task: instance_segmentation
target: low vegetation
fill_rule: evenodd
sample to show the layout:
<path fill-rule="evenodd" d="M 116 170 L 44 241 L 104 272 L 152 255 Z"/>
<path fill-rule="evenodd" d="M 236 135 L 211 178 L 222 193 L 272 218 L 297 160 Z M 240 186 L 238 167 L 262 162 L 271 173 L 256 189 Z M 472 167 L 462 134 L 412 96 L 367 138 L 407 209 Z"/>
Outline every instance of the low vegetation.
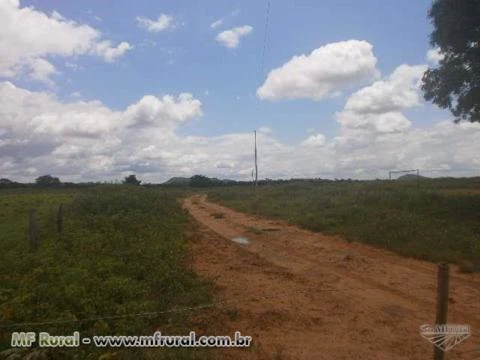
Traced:
<path fill-rule="evenodd" d="M 0 200 L 0 324 L 13 326 L 0 329 L 0 350 L 10 348 L 10 331 L 45 331 L 58 336 L 80 331 L 81 335 L 150 335 L 160 327 L 165 332 L 188 334 L 188 312 L 173 312 L 147 316 L 121 317 L 130 314 L 155 312 L 205 304 L 211 301 L 209 285 L 202 282 L 185 265 L 186 247 L 184 233 L 187 219 L 175 196 L 160 189 L 146 189 L 135 186 L 104 187 L 73 191 L 59 189 L 35 190 L 29 189 L 3 190 Z M 31 207 L 37 210 L 40 247 L 37 251 L 30 250 L 27 239 L 28 211 Z M 81 359 L 98 358 L 98 350 L 83 347 L 74 353 Z M 56 216 L 59 203 L 64 203 L 64 221 L 62 234 L 57 233 Z M 163 354 L 167 358 L 190 358 L 189 350 L 175 355 Z M 56 320 L 68 321 L 64 323 L 49 323 Z M 121 316 L 116 319 L 107 319 L 112 316 Z M 143 358 L 141 353 L 134 358 Z"/>
<path fill-rule="evenodd" d="M 260 186 L 256 191 L 248 186 L 211 189 L 208 193 L 210 199 L 241 211 L 253 214 L 282 219 L 310 230 L 332 234 L 340 234 L 350 241 L 358 241 L 392 250 L 404 255 L 432 261 L 445 260 L 460 263 L 465 271 L 480 270 L 480 195 L 461 189 L 471 190 L 480 187 L 479 178 L 473 179 L 424 179 L 404 182 L 374 181 L 365 182 L 353 181 L 302 181 L 285 184 Z"/>

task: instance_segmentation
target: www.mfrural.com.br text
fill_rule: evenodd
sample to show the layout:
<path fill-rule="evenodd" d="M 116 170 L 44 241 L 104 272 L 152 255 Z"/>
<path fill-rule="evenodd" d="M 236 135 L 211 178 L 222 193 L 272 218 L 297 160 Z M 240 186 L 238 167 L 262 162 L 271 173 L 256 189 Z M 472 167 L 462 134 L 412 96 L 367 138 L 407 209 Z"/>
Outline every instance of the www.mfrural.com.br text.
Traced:
<path fill-rule="evenodd" d="M 13 332 L 11 338 L 11 347 L 18 347 L 26 348 L 34 346 L 47 348 L 64 347 L 79 347 L 82 345 L 93 345 L 97 347 L 171 347 L 250 347 L 252 340 L 251 336 L 244 336 L 238 331 L 235 332 L 233 337 L 226 335 L 205 336 L 207 335 L 198 336 L 193 330 L 187 335 L 162 335 L 160 331 L 156 331 L 153 335 L 131 336 L 98 336 L 84 337 L 77 331 L 70 335 L 62 336 L 56 335 L 52 335 L 46 332 Z"/>

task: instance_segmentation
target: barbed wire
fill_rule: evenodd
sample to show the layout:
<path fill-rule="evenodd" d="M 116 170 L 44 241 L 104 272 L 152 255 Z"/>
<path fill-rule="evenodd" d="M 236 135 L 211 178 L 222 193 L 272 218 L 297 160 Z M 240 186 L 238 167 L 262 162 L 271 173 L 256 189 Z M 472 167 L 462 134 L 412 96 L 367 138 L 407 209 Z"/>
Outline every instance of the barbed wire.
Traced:
<path fill-rule="evenodd" d="M 183 312 L 202 309 L 213 307 L 217 304 L 213 303 L 192 307 L 183 308 L 177 309 L 172 309 L 160 311 L 128 314 L 120 315 L 101 316 L 89 318 L 81 319 L 77 319 L 53 320 L 41 322 L 30 322 L 7 324 L 0 324 L 0 329 L 5 329 L 19 327 L 39 326 L 48 325 L 57 325 L 84 322 L 88 322 L 104 320 L 118 320 L 127 318 L 138 317 L 145 317 L 178 312 Z"/>
<path fill-rule="evenodd" d="M 348 287 L 341 289 L 330 288 L 320 289 L 312 289 L 292 291 L 293 290 L 287 290 L 269 295 L 265 295 L 253 297 L 250 295 L 245 297 L 220 301 L 194 306 L 179 308 L 175 308 L 157 311 L 134 313 L 118 315 L 110 315 L 98 316 L 81 319 L 67 319 L 49 320 L 37 322 L 9 323 L 0 323 L 0 329 L 7 329 L 23 327 L 70 324 L 106 320 L 119 320 L 129 318 L 156 316 L 171 313 L 176 313 L 194 311 L 217 307 L 224 307 L 227 305 L 240 302 L 244 302 L 249 300 L 254 301 L 265 299 L 284 297 L 286 294 L 289 297 L 295 296 L 301 294 L 309 294 L 323 292 L 365 291 L 374 290 L 385 291 L 379 287 Z M 425 286 L 420 286 L 416 288 L 409 288 L 408 291 L 419 290 L 425 290 Z M 421 296 L 419 298 L 427 298 Z M 480 335 L 472 335 L 475 336 L 480 336 Z"/>

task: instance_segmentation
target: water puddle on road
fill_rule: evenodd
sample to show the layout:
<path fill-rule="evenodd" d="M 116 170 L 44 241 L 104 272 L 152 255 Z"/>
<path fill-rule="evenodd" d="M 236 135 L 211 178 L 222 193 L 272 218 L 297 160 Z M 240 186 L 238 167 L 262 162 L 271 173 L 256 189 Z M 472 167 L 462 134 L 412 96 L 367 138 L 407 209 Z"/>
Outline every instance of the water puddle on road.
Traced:
<path fill-rule="evenodd" d="M 236 236 L 231 239 L 231 240 L 236 243 L 243 245 L 246 245 L 250 243 L 250 240 L 248 238 L 241 236 Z"/>

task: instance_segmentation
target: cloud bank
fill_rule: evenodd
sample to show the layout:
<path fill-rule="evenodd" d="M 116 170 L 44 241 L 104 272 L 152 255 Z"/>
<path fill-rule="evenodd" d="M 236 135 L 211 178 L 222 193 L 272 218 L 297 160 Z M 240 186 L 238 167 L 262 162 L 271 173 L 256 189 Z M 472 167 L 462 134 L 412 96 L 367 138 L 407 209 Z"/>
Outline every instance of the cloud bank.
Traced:
<path fill-rule="evenodd" d="M 121 111 L 113 110 L 98 101 L 76 101 L 62 102 L 50 93 L 29 91 L 18 87 L 9 82 L 2 82 L 0 88 L 0 176 L 28 182 L 43 174 L 53 174 L 69 181 L 114 180 L 134 172 L 144 181 L 161 182 L 172 176 L 190 176 L 199 173 L 217 177 L 249 180 L 253 164 L 253 133 L 235 133 L 212 137 L 178 135 L 182 125 L 202 115 L 202 102 L 190 93 L 160 96 L 146 95 Z M 473 175 L 463 170 L 479 168 L 480 124 L 463 123 L 454 125 L 449 118 L 430 127 L 421 129 L 413 127 L 403 111 L 420 105 L 417 81 L 421 67 L 402 65 L 390 75 L 353 93 L 336 117 L 340 125 L 338 134 L 330 138 L 320 133 L 312 134 L 296 145 L 286 144 L 278 140 L 271 128 L 263 127 L 257 132 L 260 178 L 320 177 L 333 178 L 366 178 L 385 177 L 390 169 L 414 168 L 451 170 L 447 175 Z M 384 96 L 383 87 L 392 91 L 389 102 L 379 106 Z M 362 102 L 358 102 L 360 93 L 370 94 Z M 398 84 L 398 74 L 405 74 L 405 78 Z"/>
<path fill-rule="evenodd" d="M 82 101 L 79 92 L 62 101 L 49 91 L 31 91 L 16 85 L 14 80 L 27 78 L 48 83 L 58 71 L 49 57 L 73 58 L 79 55 L 95 56 L 107 62 L 115 61 L 132 48 L 127 42 L 113 43 L 92 27 L 75 23 L 56 13 L 48 15 L 31 8 L 21 8 L 17 0 L 0 1 L 0 20 L 2 24 L 0 43 L 4 56 L 0 57 L 0 76 L 12 81 L 0 81 L 0 176 L 19 181 L 32 181 L 35 177 L 46 174 L 58 176 L 65 181 L 115 180 L 135 172 L 143 182 L 161 182 L 173 176 L 190 176 L 196 174 L 244 180 L 250 179 L 253 163 L 253 133 L 234 133 L 217 136 L 181 136 L 181 126 L 203 115 L 203 101 L 189 92 L 161 95 L 146 94 L 119 110 L 108 107 L 99 100 Z M 295 144 L 287 144 L 277 139 L 274 124 L 260 127 L 257 132 L 260 178 L 320 177 L 329 178 L 366 178 L 385 177 L 390 169 L 420 168 L 449 170 L 448 175 L 474 175 L 469 170 L 480 168 L 480 124 L 461 123 L 457 125 L 447 118 L 430 127 L 416 128 L 408 116 L 410 110 L 425 106 L 418 85 L 427 65 L 401 64 L 388 75 L 380 76 L 372 45 L 366 41 L 350 40 L 323 45 L 306 55 L 297 55 L 269 73 L 256 95 L 262 100 L 307 99 L 317 101 L 334 96 L 340 92 L 351 92 L 343 107 L 331 118 L 317 121 L 337 121 L 339 130 L 332 136 L 313 132 Z M 236 48 L 243 37 L 252 32 L 251 26 L 246 25 L 219 33 L 216 41 L 229 48 Z M 172 26 L 171 17 L 161 15 L 157 20 L 139 19 L 137 24 L 149 31 L 160 32 Z M 438 61 L 440 55 L 432 52 L 427 55 L 430 62 Z M 292 127 L 298 119 L 292 117 Z"/>

